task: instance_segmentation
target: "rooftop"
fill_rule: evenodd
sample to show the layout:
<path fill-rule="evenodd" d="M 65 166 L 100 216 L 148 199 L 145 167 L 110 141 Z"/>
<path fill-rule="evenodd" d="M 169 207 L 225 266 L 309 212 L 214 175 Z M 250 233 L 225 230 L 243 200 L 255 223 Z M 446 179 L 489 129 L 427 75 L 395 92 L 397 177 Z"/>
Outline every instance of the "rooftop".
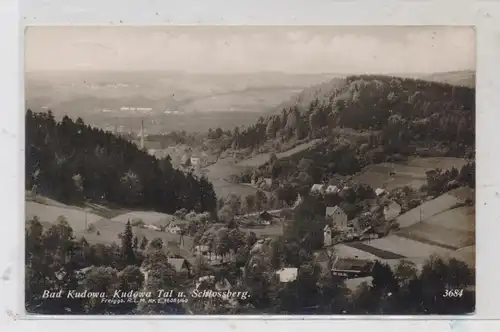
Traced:
<path fill-rule="evenodd" d="M 364 271 L 369 272 L 373 268 L 374 262 L 366 260 L 350 258 L 339 258 L 333 263 L 332 270 L 343 271 Z"/>
<path fill-rule="evenodd" d="M 181 272 L 187 262 L 186 259 L 182 258 L 168 258 L 168 263 L 173 266 L 176 271 L 177 272 Z"/>

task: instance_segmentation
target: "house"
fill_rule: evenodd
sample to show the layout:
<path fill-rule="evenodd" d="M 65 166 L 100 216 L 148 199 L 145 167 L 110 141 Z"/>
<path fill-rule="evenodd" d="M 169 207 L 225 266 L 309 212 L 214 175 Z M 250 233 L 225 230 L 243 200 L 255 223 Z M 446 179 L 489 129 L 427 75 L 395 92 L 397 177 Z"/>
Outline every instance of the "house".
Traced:
<path fill-rule="evenodd" d="M 184 154 L 181 158 L 181 164 L 185 165 L 190 158 L 187 154 Z"/>
<path fill-rule="evenodd" d="M 144 227 L 152 230 L 161 231 L 161 228 L 155 225 L 147 225 Z"/>
<path fill-rule="evenodd" d="M 384 207 L 384 212 L 383 210 L 384 216 L 386 221 L 390 221 L 394 219 L 398 216 L 399 216 L 402 210 L 401 206 L 396 202 L 392 201 L 390 204 Z"/>
<path fill-rule="evenodd" d="M 231 289 L 231 285 L 227 279 L 225 278 L 223 278 L 215 283 L 215 289 L 219 291 L 224 291 L 229 290 Z"/>
<path fill-rule="evenodd" d="M 333 185 L 329 185 L 326 189 L 326 193 L 328 194 L 332 194 L 339 193 L 340 191 L 340 190 L 337 186 Z"/>
<path fill-rule="evenodd" d="M 313 184 L 313 186 L 311 188 L 310 192 L 313 193 L 324 193 L 325 187 L 325 185 L 321 184 Z"/>
<path fill-rule="evenodd" d="M 191 157 L 190 159 L 191 165 L 196 166 L 197 164 L 198 166 L 200 162 L 200 158 L 196 157 Z"/>
<path fill-rule="evenodd" d="M 270 188 L 272 186 L 273 182 L 271 178 L 263 178 L 258 181 L 257 180 L 257 185 L 260 186 L 264 186 L 268 188 Z"/>
<path fill-rule="evenodd" d="M 366 277 L 371 275 L 374 265 L 373 261 L 354 258 L 343 258 L 337 257 L 332 265 L 332 275 L 343 277 L 347 279 L 354 278 Z"/>
<path fill-rule="evenodd" d="M 194 247 L 194 250 L 196 254 L 199 254 L 204 256 L 208 255 L 210 250 L 208 245 L 198 245 Z"/>
<path fill-rule="evenodd" d="M 324 247 L 328 247 L 332 245 L 332 231 L 330 226 L 328 225 L 326 225 L 324 229 Z"/>
<path fill-rule="evenodd" d="M 298 207 L 303 201 L 303 199 L 301 195 L 299 194 L 298 193 L 297 198 L 292 207 L 292 209 L 294 209 Z"/>
<path fill-rule="evenodd" d="M 283 268 L 277 271 L 276 272 L 276 273 L 279 277 L 280 282 L 286 283 L 295 281 L 297 278 L 298 272 L 298 268 Z"/>
<path fill-rule="evenodd" d="M 170 223 L 168 227 L 167 226 L 166 231 L 172 234 L 178 234 L 182 231 L 181 230 L 180 226 L 172 223 Z"/>
<path fill-rule="evenodd" d="M 211 275 L 207 276 L 205 276 L 199 277 L 197 281 L 195 286 L 197 290 L 202 284 L 209 284 L 209 285 L 214 283 L 215 281 L 215 276 Z"/>
<path fill-rule="evenodd" d="M 326 212 L 325 214 L 326 218 L 332 221 L 332 225 L 339 228 L 343 228 L 347 227 L 347 221 L 348 219 L 347 214 L 338 206 L 334 206 L 336 207 L 328 207 L 326 208 Z"/>
<path fill-rule="evenodd" d="M 273 216 L 267 211 L 265 211 L 259 214 L 259 218 L 260 220 L 270 222 L 273 218 Z"/>
<path fill-rule="evenodd" d="M 209 263 L 213 265 L 222 264 L 224 264 L 228 262 L 233 259 L 234 252 L 230 251 L 230 252 L 222 255 L 222 254 L 215 253 L 211 251 L 208 245 L 198 245 L 194 247 L 194 251 L 196 255 L 200 255 L 204 257 L 207 261 Z"/>
<path fill-rule="evenodd" d="M 385 190 L 381 188 L 377 188 L 375 191 L 375 194 L 378 196 L 382 196 L 385 192 Z"/>
<path fill-rule="evenodd" d="M 168 258 L 168 264 L 172 265 L 177 273 L 189 273 L 190 271 L 190 265 L 188 261 L 186 259 L 182 258 Z"/>
<path fill-rule="evenodd" d="M 356 230 L 359 230 L 360 227 L 359 220 L 358 218 L 353 218 L 355 219 L 350 220 L 347 225 L 347 227 L 351 227 Z"/>

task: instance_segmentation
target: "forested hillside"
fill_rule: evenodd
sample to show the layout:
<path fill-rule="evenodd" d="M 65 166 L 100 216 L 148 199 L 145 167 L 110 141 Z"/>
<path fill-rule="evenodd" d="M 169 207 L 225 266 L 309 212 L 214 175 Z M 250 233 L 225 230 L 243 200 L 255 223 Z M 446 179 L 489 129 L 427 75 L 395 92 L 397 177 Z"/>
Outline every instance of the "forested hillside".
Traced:
<path fill-rule="evenodd" d="M 302 157 L 314 160 L 316 168 L 320 166 L 322 175 L 335 174 L 353 174 L 367 164 L 399 160 L 409 155 L 435 156 L 473 157 L 475 137 L 475 89 L 471 88 L 421 80 L 383 76 L 363 75 L 338 79 L 306 89 L 292 100 L 282 105 L 280 114 L 274 114 L 243 130 L 236 128 L 234 132 L 232 148 L 263 152 L 279 152 L 295 143 L 299 143 L 314 139 L 324 139 L 323 143 L 290 158 L 298 162 Z M 298 170 L 296 162 L 287 166 L 291 171 Z M 313 176 L 315 181 L 321 181 L 320 177 Z"/>
<path fill-rule="evenodd" d="M 92 128 L 79 119 L 75 122 L 66 116 L 60 122 L 56 122 L 51 112 L 45 113 L 34 113 L 28 110 L 26 114 L 26 189 L 66 202 L 78 203 L 87 200 L 95 202 L 115 203 L 128 208 L 136 207 L 153 209 L 163 212 L 172 213 L 182 208 L 199 211 L 214 211 L 216 204 L 216 198 L 211 183 L 205 179 L 173 169 L 169 159 L 159 160 L 138 149 L 136 145 L 102 130 Z"/>
<path fill-rule="evenodd" d="M 474 141 L 474 122 L 475 90 L 471 88 L 454 86 L 446 84 L 419 80 L 382 76 L 351 76 L 344 79 L 337 79 L 305 90 L 294 99 L 284 104 L 280 114 L 273 115 L 239 133 L 235 139 L 237 148 L 255 147 L 270 139 L 288 140 L 293 138 L 301 140 L 310 137 L 328 137 L 336 126 L 361 130 L 384 130 L 383 141 L 390 141 L 395 138 L 389 132 L 398 132 L 397 140 L 401 142 L 430 140 L 443 141 L 451 143 L 472 145 Z"/>

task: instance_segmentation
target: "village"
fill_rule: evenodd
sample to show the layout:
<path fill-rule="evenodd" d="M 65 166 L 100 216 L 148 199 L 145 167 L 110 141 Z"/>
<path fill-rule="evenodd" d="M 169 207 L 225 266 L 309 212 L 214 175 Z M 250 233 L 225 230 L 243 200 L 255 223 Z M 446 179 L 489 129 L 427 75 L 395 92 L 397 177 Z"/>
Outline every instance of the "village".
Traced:
<path fill-rule="evenodd" d="M 323 249 L 315 253 L 322 269 L 329 269 L 333 275 L 348 279 L 355 278 L 369 277 L 374 263 L 374 259 L 363 259 L 355 255 L 351 256 L 335 254 L 335 247 L 341 243 L 357 242 L 361 243 L 387 236 L 401 212 L 401 206 L 393 200 L 383 206 L 383 217 L 385 221 L 383 228 L 375 229 L 366 223 L 360 222 L 360 219 L 365 220 L 376 217 L 379 206 L 374 206 L 370 212 L 365 212 L 361 217 L 348 220 L 347 214 L 338 206 L 327 206 L 325 216 L 326 224 L 323 230 L 324 242 Z M 142 223 L 134 225 L 158 232 L 165 232 L 179 238 L 177 243 L 168 242 L 167 249 L 172 253 L 176 253 L 175 257 L 169 258 L 169 262 L 180 273 L 184 273 L 189 276 L 196 264 L 203 262 L 213 267 L 221 267 L 235 261 L 237 252 L 232 250 L 224 254 L 216 253 L 212 246 L 208 244 L 200 244 L 189 246 L 186 242 L 185 230 L 189 223 L 185 218 L 175 219 L 165 226 L 148 225 Z M 302 198 L 299 194 L 296 201 L 289 209 L 268 210 L 236 216 L 235 220 L 241 229 L 250 230 L 263 230 L 250 251 L 256 252 L 273 238 L 281 236 L 282 232 L 275 234 L 266 234 L 266 227 L 283 227 L 288 222 L 284 216 L 284 211 L 293 212 L 302 202 Z M 275 271 L 277 278 L 284 283 L 295 281 L 298 274 L 298 267 L 286 267 Z M 335 186 L 316 184 L 311 187 L 311 195 L 322 195 L 330 193 L 338 193 L 342 190 Z M 217 283 L 217 289 L 228 289 L 229 282 L 225 279 L 215 281 L 215 275 L 205 275 L 198 278 L 197 285 L 211 280 Z M 383 198 L 386 192 L 380 188 L 375 191 L 379 200 Z M 224 225 L 213 224 L 212 228 L 224 227 Z M 326 257 L 327 262 L 321 261 L 321 257 Z M 240 267 L 243 276 L 245 269 Z"/>

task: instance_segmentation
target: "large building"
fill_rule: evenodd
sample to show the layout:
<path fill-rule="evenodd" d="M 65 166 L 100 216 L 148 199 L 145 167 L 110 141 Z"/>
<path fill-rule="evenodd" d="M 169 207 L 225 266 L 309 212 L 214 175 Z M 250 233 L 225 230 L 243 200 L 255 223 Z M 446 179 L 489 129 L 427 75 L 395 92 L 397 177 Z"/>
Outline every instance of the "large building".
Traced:
<path fill-rule="evenodd" d="M 325 216 L 330 223 L 333 227 L 340 228 L 342 229 L 347 227 L 347 223 L 348 219 L 347 214 L 338 206 L 334 206 L 336 207 L 327 207 L 326 210 Z"/>

